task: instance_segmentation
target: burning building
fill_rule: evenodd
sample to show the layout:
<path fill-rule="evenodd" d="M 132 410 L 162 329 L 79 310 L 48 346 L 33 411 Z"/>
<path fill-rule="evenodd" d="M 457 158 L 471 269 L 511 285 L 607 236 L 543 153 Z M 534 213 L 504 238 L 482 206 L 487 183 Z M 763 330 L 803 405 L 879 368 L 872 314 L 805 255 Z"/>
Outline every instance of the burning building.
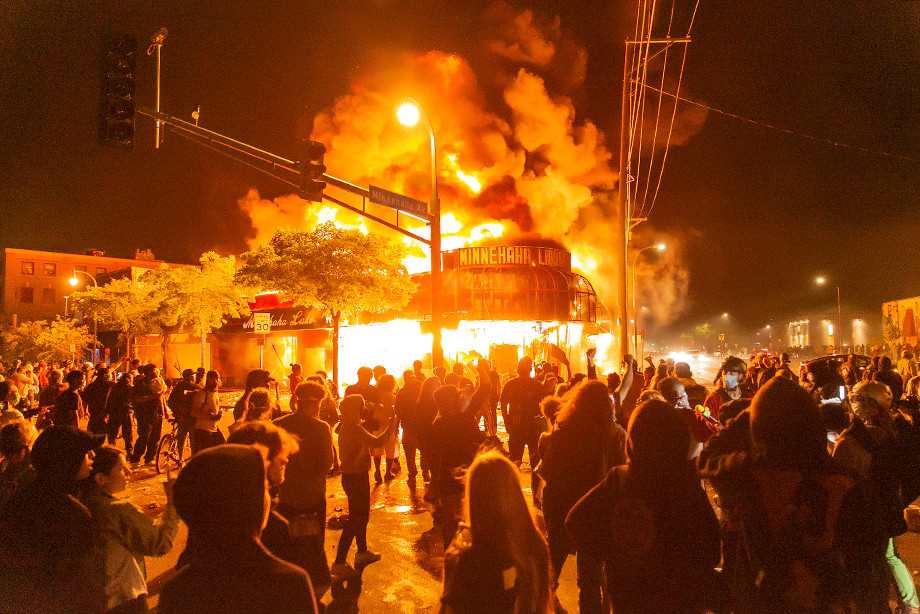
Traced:
<path fill-rule="evenodd" d="M 559 245 L 549 242 L 539 245 L 494 241 L 488 244 L 464 247 L 442 253 L 443 347 L 448 362 L 469 362 L 481 357 L 490 359 L 500 373 L 514 373 L 518 359 L 526 355 L 560 365 L 560 372 L 584 370 L 583 349 L 607 343 L 599 337 L 609 336 L 609 317 L 589 280 L 572 270 L 571 254 Z M 255 316 L 229 322 L 216 332 L 212 360 L 221 373 L 238 381 L 248 369 L 260 366 L 281 374 L 291 362 L 302 363 L 308 373 L 320 369 L 331 371 L 332 337 L 326 313 L 282 302 L 277 295 L 260 295 L 252 301 L 253 314 L 266 314 L 270 322 L 270 332 L 264 336 L 254 333 Z M 363 316 L 340 327 L 340 379 L 351 382 L 359 366 L 381 364 L 397 375 L 419 358 L 430 368 L 431 337 L 431 293 L 430 272 L 412 275 L 419 289 L 408 305 L 398 312 Z"/>

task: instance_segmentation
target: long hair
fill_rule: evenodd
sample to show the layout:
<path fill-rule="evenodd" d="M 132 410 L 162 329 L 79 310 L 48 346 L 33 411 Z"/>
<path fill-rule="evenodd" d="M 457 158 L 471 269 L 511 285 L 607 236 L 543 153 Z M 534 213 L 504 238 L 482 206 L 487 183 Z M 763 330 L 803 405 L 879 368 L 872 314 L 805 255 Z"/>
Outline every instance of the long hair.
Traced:
<path fill-rule="evenodd" d="M 489 549 L 508 556 L 514 563 L 518 576 L 518 590 L 515 610 L 516 614 L 550 614 L 553 610 L 551 595 L 548 547 L 545 540 L 535 525 L 520 487 L 520 476 L 514 465 L 503 455 L 494 450 L 477 457 L 468 470 L 465 503 L 465 516 L 470 528 L 472 548 Z"/>
<path fill-rule="evenodd" d="M 558 412 L 556 416 L 556 423 L 565 428 L 584 429 L 586 433 L 606 432 L 612 427 L 613 413 L 613 407 L 605 384 L 597 380 L 585 380 L 580 384 L 572 389 L 566 397 L 566 402 Z"/>

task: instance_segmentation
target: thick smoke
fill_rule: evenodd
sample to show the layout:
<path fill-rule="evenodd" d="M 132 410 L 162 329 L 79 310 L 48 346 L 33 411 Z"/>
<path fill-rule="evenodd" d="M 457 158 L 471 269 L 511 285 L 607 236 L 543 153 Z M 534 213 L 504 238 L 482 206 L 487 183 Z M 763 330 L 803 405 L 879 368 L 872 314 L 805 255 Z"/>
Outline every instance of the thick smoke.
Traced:
<path fill-rule="evenodd" d="M 573 264 L 590 278 L 611 311 L 615 303 L 614 273 L 620 265 L 617 248 L 621 235 L 616 221 L 617 172 L 604 135 L 593 122 L 579 117 L 567 92 L 582 82 L 588 55 L 562 28 L 559 18 L 549 18 L 528 10 L 518 11 L 500 0 L 489 7 L 483 19 L 483 50 L 493 58 L 488 64 L 499 67 L 500 76 L 488 75 L 499 85 L 503 107 L 487 109 L 484 91 L 495 83 L 481 84 L 465 58 L 437 51 L 415 54 L 381 54 L 373 71 L 352 80 L 350 91 L 313 119 L 312 137 L 328 146 L 325 162 L 330 174 L 360 186 L 372 184 L 425 201 L 430 197 L 430 170 L 428 134 L 425 127 L 403 128 L 395 119 L 395 108 L 410 94 L 429 112 L 438 148 L 438 182 L 443 214 L 451 213 L 472 241 L 488 234 L 471 232 L 474 227 L 500 221 L 507 239 L 534 235 L 559 242 L 573 252 Z M 330 214 L 330 206 L 307 203 L 292 195 L 266 202 L 253 191 L 240 201 L 240 207 L 249 214 L 256 232 L 250 243 L 261 244 L 281 226 L 309 228 Z M 659 267 L 653 274 L 656 296 L 644 295 L 646 304 L 659 306 L 661 322 L 670 319 L 673 308 L 683 305 L 687 274 L 678 265 L 675 256 L 657 260 Z M 365 221 L 350 213 L 336 216 L 337 222 L 367 229 Z M 415 256 L 420 260 L 425 256 L 417 247 Z"/>

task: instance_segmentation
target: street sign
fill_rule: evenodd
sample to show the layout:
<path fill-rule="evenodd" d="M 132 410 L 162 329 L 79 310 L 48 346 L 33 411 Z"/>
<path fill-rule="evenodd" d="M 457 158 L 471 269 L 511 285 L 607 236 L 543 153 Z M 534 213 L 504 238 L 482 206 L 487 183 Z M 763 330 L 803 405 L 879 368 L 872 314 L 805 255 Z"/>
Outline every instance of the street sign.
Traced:
<path fill-rule="evenodd" d="M 718 334 L 718 340 L 720 341 L 724 341 L 725 339 L 725 335 L 723 334 Z"/>
<path fill-rule="evenodd" d="M 271 318 L 269 313 L 257 313 L 259 312 L 253 314 L 254 331 L 257 334 L 269 334 L 271 327 Z"/>
<path fill-rule="evenodd" d="M 392 209 L 402 211 L 420 219 L 427 221 L 429 220 L 428 209 L 427 203 L 396 193 L 392 192 L 376 186 L 369 185 L 369 200 L 374 203 L 385 206 Z"/>

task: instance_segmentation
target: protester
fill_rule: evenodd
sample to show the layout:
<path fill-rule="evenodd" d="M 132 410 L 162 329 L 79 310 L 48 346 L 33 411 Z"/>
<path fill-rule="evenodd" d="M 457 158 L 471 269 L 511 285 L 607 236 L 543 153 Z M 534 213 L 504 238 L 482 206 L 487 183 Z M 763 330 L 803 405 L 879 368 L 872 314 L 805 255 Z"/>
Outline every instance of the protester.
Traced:
<path fill-rule="evenodd" d="M 715 390 L 706 397 L 704 405 L 710 412 L 711 417 L 720 421 L 720 409 L 723 404 L 736 399 L 748 397 L 742 387 L 747 371 L 744 361 L 734 356 L 729 356 L 722 362 L 713 384 L 717 386 Z"/>
<path fill-rule="evenodd" d="M 191 417 L 195 419 L 195 424 L 191 434 L 191 442 L 192 456 L 200 451 L 219 444 L 223 443 L 224 438 L 217 425 L 223 412 L 220 406 L 219 388 L 221 384 L 220 374 L 214 370 L 209 370 L 206 374 L 204 387 L 195 392 L 192 402 L 190 412 Z"/>
<path fill-rule="evenodd" d="M 517 369 L 518 376 L 506 383 L 501 393 L 500 407 L 506 431 L 509 437 L 508 446 L 511 460 L 519 465 L 522 463 L 525 445 L 528 449 L 529 463 L 532 470 L 539 462 L 538 440 L 541 430 L 536 420 L 540 417 L 539 403 L 545 395 L 542 385 L 531 377 L 533 361 L 527 356 L 519 361 Z"/>
<path fill-rule="evenodd" d="M 5 425 L 0 430 L 0 455 L 2 459 L 0 463 L 0 509 L 21 489 L 33 479 L 35 473 L 30 461 L 30 449 L 36 435 L 34 427 L 28 421 L 18 420 Z"/>
<path fill-rule="evenodd" d="M 242 423 L 228 438 L 229 443 L 255 446 L 263 455 L 265 463 L 270 495 L 274 495 L 285 481 L 286 469 L 291 455 L 299 452 L 299 445 L 296 438 L 284 429 L 266 421 L 251 421 Z M 295 546 L 291 533 L 289 521 L 276 511 L 277 498 L 272 496 L 272 508 L 261 536 L 262 543 L 273 555 L 297 565 Z M 314 586 L 319 598 L 322 594 L 318 587 Z"/>
<path fill-rule="evenodd" d="M 345 395 L 340 405 L 341 425 L 338 440 L 342 473 L 341 480 L 348 502 L 349 517 L 339 540 L 335 561 L 329 571 L 342 579 L 355 575 L 355 568 L 362 568 L 381 559 L 381 555 L 370 551 L 367 545 L 367 530 L 370 508 L 370 488 L 369 473 L 371 465 L 370 448 L 384 444 L 395 432 L 397 419 L 394 413 L 382 435 L 374 436 L 361 423 L 361 416 L 364 411 L 364 398 L 357 394 Z M 357 550 L 354 567 L 349 566 L 346 561 L 348 552 L 354 540 Z"/>
<path fill-rule="evenodd" d="M 38 401 L 40 410 L 51 410 L 54 406 L 60 393 L 68 388 L 61 384 L 63 377 L 63 373 L 57 369 L 52 369 L 47 374 L 48 381 L 47 385 L 40 390 Z"/>
<path fill-rule="evenodd" d="M 565 523 L 577 549 L 605 561 L 608 595 L 615 613 L 667 612 L 672 613 L 703 613 L 715 609 L 719 588 L 714 568 L 719 560 L 718 523 L 695 470 L 688 460 L 691 438 L 686 422 L 666 403 L 653 400 L 640 405 L 631 417 L 628 428 L 627 463 L 613 468 L 606 477 L 572 508 Z"/>
<path fill-rule="evenodd" d="M 163 614 L 214 614 L 218 612 L 257 614 L 308 614 L 317 612 L 317 604 L 309 578 L 304 570 L 281 560 L 267 551 L 259 539 L 271 509 L 263 456 L 251 446 L 225 444 L 204 450 L 192 457 L 177 479 L 174 488 L 174 499 L 179 515 L 188 527 L 188 542 L 182 556 L 186 562 L 164 586 L 159 599 L 159 611 Z"/>
<path fill-rule="evenodd" d="M 290 393 L 293 395 L 297 388 L 304 380 L 302 369 L 302 365 L 294 363 L 290 365 L 292 372 L 288 377 L 289 389 Z"/>
<path fill-rule="evenodd" d="M 89 511 L 74 496 L 78 481 L 89 476 L 95 450 L 105 439 L 68 425 L 54 425 L 45 429 L 36 439 L 31 451 L 31 462 L 36 474 L 32 481 L 17 491 L 0 513 L 0 602 L 0 612 L 11 614 L 89 613 L 102 611 L 104 607 L 101 564 L 96 547 L 98 532 Z"/>
<path fill-rule="evenodd" d="M 76 369 L 68 372 L 65 379 L 68 388 L 59 395 L 51 412 L 51 419 L 55 425 L 78 427 L 78 420 L 87 418 L 82 400 L 79 393 L 84 383 L 84 374 Z"/>
<path fill-rule="evenodd" d="M 377 386 L 380 402 L 374 411 L 373 417 L 377 424 L 377 428 L 373 429 L 374 435 L 380 435 L 386 428 L 391 418 L 396 415 L 395 406 L 395 394 L 396 380 L 392 374 L 383 373 L 377 380 Z M 399 441 L 396 429 L 394 429 L 392 435 L 383 445 L 372 450 L 372 454 L 374 465 L 374 479 L 378 484 L 385 480 L 388 482 L 394 478 L 398 469 L 398 447 Z M 386 460 L 385 474 L 381 476 L 381 466 L 384 456 Z"/>
<path fill-rule="evenodd" d="M 94 433 L 103 434 L 107 433 L 108 403 L 113 384 L 108 367 L 101 367 L 95 371 L 96 378 L 87 385 L 81 394 L 82 399 L 89 416 L 87 430 Z"/>
<path fill-rule="evenodd" d="M 324 548 L 326 521 L 326 477 L 333 460 L 333 446 L 330 426 L 318 418 L 321 402 L 328 397 L 328 390 L 319 383 L 307 380 L 299 385 L 292 399 L 294 410 L 293 414 L 281 417 L 274 424 L 299 440 L 299 450 L 291 455 L 286 472 L 286 478 L 278 486 L 279 503 L 276 510 L 289 521 L 292 538 L 292 551 L 290 560 L 307 571 L 318 594 L 322 596 L 331 584 L 329 568 Z"/>
<path fill-rule="evenodd" d="M 595 380 L 586 380 L 571 392 L 571 397 L 557 414 L 554 427 L 540 437 L 541 476 L 544 481 L 542 506 L 552 564 L 553 584 L 557 586 L 562 567 L 573 548 L 565 527 L 565 517 L 578 500 L 602 480 L 611 467 L 625 463 L 626 433 L 613 420 L 612 407 L 605 384 Z M 601 612 L 602 560 L 579 548 L 576 557 L 579 594 L 579 611 L 586 614 Z"/>
<path fill-rule="evenodd" d="M 156 449 L 162 433 L 162 424 L 165 411 L 165 400 L 163 391 L 159 391 L 159 371 L 155 365 L 148 364 L 141 367 L 142 376 L 134 379 L 131 397 L 131 402 L 137 424 L 137 439 L 135 443 L 131 459 L 132 463 L 139 463 L 142 459 L 147 466 L 153 464 L 156 454 Z"/>
<path fill-rule="evenodd" d="M 815 402 L 804 389 L 784 378 L 774 378 L 758 391 L 749 407 L 751 451 L 708 455 L 700 473 L 717 490 L 723 508 L 736 510 L 738 520 L 739 550 L 732 579 L 735 610 L 738 614 L 758 612 L 840 611 L 875 612 L 886 602 L 874 577 L 865 570 L 877 569 L 885 554 L 886 536 L 866 490 L 827 453 L 826 430 Z M 740 422 L 738 417 L 728 427 Z"/>
<path fill-rule="evenodd" d="M 904 424 L 899 434 L 889 413 L 892 403 L 892 394 L 888 386 L 878 381 L 864 381 L 856 384 L 848 397 L 853 414 L 849 427 L 842 431 L 833 450 L 833 458 L 853 470 L 868 484 L 872 498 L 878 507 L 888 539 L 886 555 L 887 569 L 863 570 L 867 574 L 874 572 L 880 576 L 893 578 L 899 605 L 898 613 L 920 613 L 920 604 L 912 575 L 897 554 L 894 538 L 906 532 L 907 528 L 903 513 L 905 508 L 918 494 L 916 485 L 920 476 L 908 474 L 908 470 L 917 470 L 916 462 L 905 462 L 918 456 L 917 442 L 920 434 L 920 411 L 914 410 L 911 417 L 913 425 L 898 416 Z"/>
<path fill-rule="evenodd" d="M 111 391 L 108 406 L 108 417 L 107 430 L 108 442 L 113 445 L 116 443 L 120 431 L 123 439 L 126 454 L 129 459 L 133 457 L 133 428 L 131 400 L 133 392 L 133 376 L 129 373 L 124 373 L 115 384 Z"/>
<path fill-rule="evenodd" d="M 81 499 L 92 515 L 101 538 L 102 551 L 104 559 L 104 593 L 106 602 L 105 611 L 110 614 L 140 614 L 148 611 L 145 557 L 162 557 L 171 550 L 178 531 L 178 515 L 173 504 L 173 487 L 175 479 L 170 476 L 162 484 L 167 500 L 161 521 L 157 523 L 126 499 L 119 499 L 115 496 L 127 490 L 127 481 L 131 474 L 131 469 L 123 452 L 112 446 L 102 446 L 95 451 L 88 489 Z"/>
<path fill-rule="evenodd" d="M 248 372 L 246 379 L 244 392 L 235 404 L 233 410 L 234 421 L 238 422 L 246 419 L 245 415 L 249 405 L 249 398 L 253 391 L 258 388 L 267 388 L 275 379 L 271 376 L 269 371 L 262 369 L 256 369 Z M 280 416 L 280 408 L 277 409 L 273 407 L 272 412 L 278 415 L 272 415 L 271 419 Z"/>
<path fill-rule="evenodd" d="M 553 610 L 550 586 L 550 573 L 547 546 L 531 515 L 520 486 L 520 476 L 514 465 L 499 452 L 491 451 L 476 458 L 469 469 L 465 487 L 464 522 L 445 554 L 443 592 L 441 598 L 441 614 L 478 614 L 486 612 L 501 614 L 550 614 Z"/>
<path fill-rule="evenodd" d="M 418 414 L 419 400 L 422 384 L 414 375 L 407 371 L 405 375 L 405 385 L 395 394 L 394 407 L 398 420 L 402 427 L 402 444 L 407 462 L 408 480 L 410 487 L 414 488 L 418 470 L 416 463 L 416 452 L 422 445 L 424 426 Z M 425 469 L 430 469 L 426 464 Z"/>
<path fill-rule="evenodd" d="M 481 361 L 478 368 L 480 373 L 479 386 L 471 396 L 463 395 L 453 386 L 448 384 L 438 389 L 434 394 L 438 415 L 431 427 L 429 441 L 432 453 L 433 479 L 427 498 L 436 502 L 438 506 L 436 512 L 439 516 L 444 547 L 448 545 L 460 521 L 462 510 L 463 484 L 460 475 L 472 462 L 476 451 L 486 438 L 486 434 L 478 428 L 478 422 L 470 406 L 477 406 L 488 398 L 490 391 L 489 369 L 486 361 Z"/>
<path fill-rule="evenodd" d="M 194 396 L 198 389 L 194 382 L 194 371 L 190 369 L 184 369 L 181 374 L 183 379 L 174 386 L 167 400 L 167 404 L 176 422 L 176 449 L 182 454 L 184 453 L 186 442 L 190 435 L 196 421 L 191 415 L 191 407 Z M 186 459 L 180 458 L 180 464 Z"/>

